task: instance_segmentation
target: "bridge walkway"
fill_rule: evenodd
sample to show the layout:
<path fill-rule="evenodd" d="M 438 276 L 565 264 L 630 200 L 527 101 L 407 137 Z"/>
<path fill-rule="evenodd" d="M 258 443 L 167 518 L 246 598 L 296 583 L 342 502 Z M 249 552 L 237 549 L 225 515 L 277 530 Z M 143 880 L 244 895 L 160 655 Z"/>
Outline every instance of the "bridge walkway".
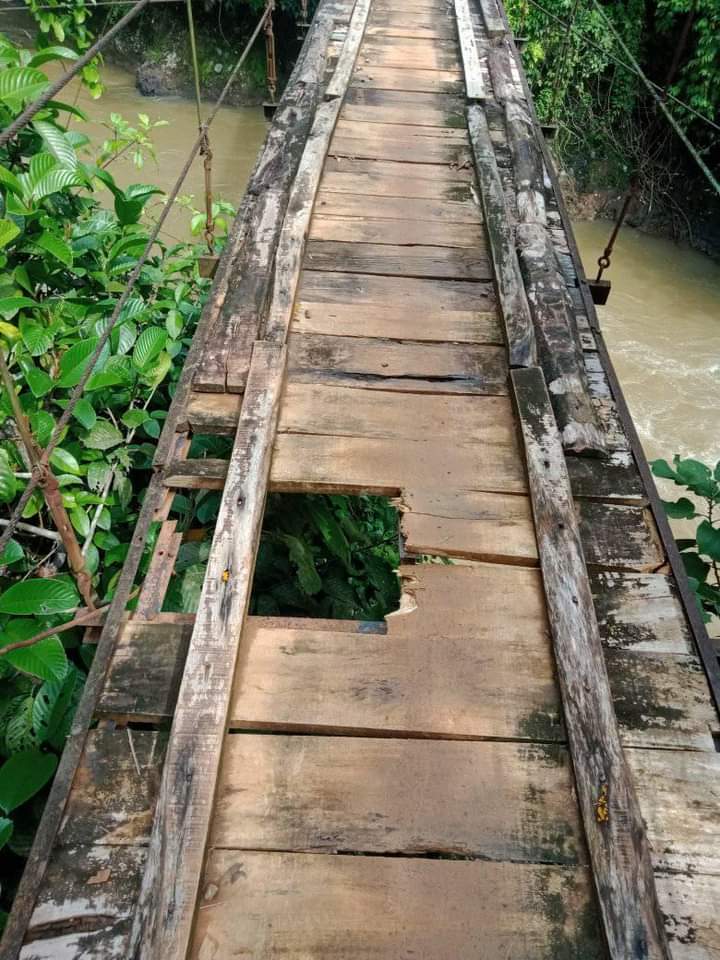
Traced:
<path fill-rule="evenodd" d="M 155 516 L 163 525 L 136 611 L 122 627 L 90 731 L 21 955 L 24 960 L 187 956 L 200 960 L 306 958 L 545 960 L 638 957 L 709 960 L 720 955 L 717 718 L 640 473 L 571 233 L 502 10 L 493 5 L 433 0 L 361 0 L 320 6 L 333 20 L 321 95 L 288 188 L 282 234 L 235 237 L 236 251 L 190 365 Z M 265 491 L 390 496 L 398 507 L 402 548 L 400 609 L 378 623 L 245 616 L 243 593 L 213 602 L 227 580 L 249 583 L 259 527 L 237 518 L 262 507 Z M 175 493 L 194 489 L 223 490 L 225 502 L 198 616 L 162 613 L 162 602 L 182 539 L 170 509 Z M 192 458 L 191 439 L 212 434 L 236 437 L 231 461 Z M 284 188 L 275 182 L 255 201 L 268 224 Z M 249 284 L 267 311 L 248 322 Z M 262 287 L 264 256 L 273 268 Z"/>

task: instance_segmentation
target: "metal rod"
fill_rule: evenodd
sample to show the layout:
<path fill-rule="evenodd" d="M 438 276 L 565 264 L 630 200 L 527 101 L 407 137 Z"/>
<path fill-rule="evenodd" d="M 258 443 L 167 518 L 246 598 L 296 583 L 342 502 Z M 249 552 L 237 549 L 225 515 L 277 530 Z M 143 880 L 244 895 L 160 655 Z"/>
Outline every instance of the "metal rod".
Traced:
<path fill-rule="evenodd" d="M 610 268 L 611 258 L 617 237 L 624 222 L 632 201 L 636 195 L 638 184 L 637 178 L 633 177 L 627 190 L 624 198 L 623 203 L 610 237 L 608 243 L 604 249 L 603 253 L 598 259 L 598 272 L 596 278 L 596 282 L 600 281 L 604 270 Z"/>

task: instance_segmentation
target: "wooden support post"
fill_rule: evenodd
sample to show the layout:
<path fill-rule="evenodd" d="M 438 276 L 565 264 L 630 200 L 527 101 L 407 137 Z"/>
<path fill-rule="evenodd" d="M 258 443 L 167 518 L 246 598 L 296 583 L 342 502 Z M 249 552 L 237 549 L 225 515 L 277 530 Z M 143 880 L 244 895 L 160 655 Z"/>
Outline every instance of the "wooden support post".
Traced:
<path fill-rule="evenodd" d="M 523 436 L 539 555 L 567 731 L 581 811 L 592 865 L 592 870 L 611 960 L 671 960 L 657 895 L 649 846 L 631 775 L 621 745 L 563 450 L 542 372 L 538 367 L 510 372 Z"/>
<path fill-rule="evenodd" d="M 515 245 L 508 218 L 503 190 L 483 106 L 472 104 L 468 106 L 468 122 L 470 138 L 480 190 L 480 196 L 493 266 L 501 314 L 504 322 L 509 353 L 509 362 L 511 367 L 533 366 L 537 361 L 536 346 L 532 318 L 520 271 Z"/>
<path fill-rule="evenodd" d="M 523 223 L 538 223 L 543 225 L 547 223 L 545 207 L 543 159 L 536 138 L 533 122 L 526 104 L 518 99 L 508 99 L 505 104 L 505 113 L 508 141 L 512 155 L 517 197 L 518 220 Z"/>
<path fill-rule="evenodd" d="M 455 0 L 455 9 L 456 21 L 462 56 L 466 94 L 468 101 L 483 102 L 486 96 L 486 92 L 477 47 L 473 22 L 470 12 L 468 0 Z"/>
<path fill-rule="evenodd" d="M 255 347 L 227 478 L 169 740 L 141 892 L 134 919 L 129 954 L 135 960 L 184 960 L 189 944 L 213 806 L 222 745 L 225 736 L 231 691 L 243 624 L 249 602 L 256 553 L 261 528 L 273 446 L 286 363 L 286 347 L 258 341 Z"/>

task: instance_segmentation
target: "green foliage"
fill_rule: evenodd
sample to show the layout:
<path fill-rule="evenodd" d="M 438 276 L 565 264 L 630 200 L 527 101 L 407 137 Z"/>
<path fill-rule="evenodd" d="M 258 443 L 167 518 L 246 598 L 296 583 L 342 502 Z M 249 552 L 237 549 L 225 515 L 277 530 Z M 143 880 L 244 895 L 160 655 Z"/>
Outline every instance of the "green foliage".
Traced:
<path fill-rule="evenodd" d="M 142 116 L 136 128 L 112 116 L 113 136 L 95 153 L 80 124 L 67 132 L 61 118 L 82 113 L 67 104 L 52 101 L 0 154 L 0 346 L 38 446 L 46 446 L 74 387 L 78 384 L 130 273 L 147 243 L 151 202 L 162 192 L 148 184 L 119 188 L 107 166 L 120 156 L 153 156 L 149 134 L 157 124 Z M 157 242 L 51 459 L 64 504 L 82 547 L 98 598 L 112 597 L 150 471 L 152 453 L 209 284 L 197 272 L 198 249 L 184 243 L 167 248 Z M 19 531 L 0 557 L 0 758 L 0 846 L 4 846 L 0 866 L 6 903 L 42 808 L 44 797 L 81 693 L 91 653 L 82 643 L 80 629 L 53 634 L 51 629 L 70 620 L 80 601 L 62 544 Z M 47 87 L 44 65 L 71 52 L 47 48 L 36 58 L 0 37 L 0 127 L 7 127 L 29 99 Z M 3 391 L 0 402 L 0 501 L 11 511 L 30 477 L 19 446 L 9 398 Z M 36 528 L 53 528 L 41 491 L 32 496 L 22 516 Z M 50 635 L 33 644 L 33 637 L 49 631 Z"/>
<path fill-rule="evenodd" d="M 720 521 L 720 461 L 713 470 L 699 461 L 674 455 L 672 467 L 663 459 L 654 460 L 651 465 L 655 476 L 672 481 L 692 494 L 694 500 L 682 496 L 676 501 L 664 501 L 666 512 L 671 519 L 698 520 L 694 537 L 676 540 L 691 584 L 706 622 L 720 615 Z"/>
<path fill-rule="evenodd" d="M 37 45 L 39 52 L 35 55 L 33 65 L 40 66 L 47 61 L 46 56 L 49 51 L 60 49 L 66 50 L 65 58 L 77 58 L 77 54 L 72 51 L 67 51 L 67 47 L 59 48 L 51 44 L 72 44 L 81 54 L 92 45 L 94 37 L 89 27 L 89 18 L 95 0 L 88 3 L 83 0 L 25 0 L 30 12 L 38 25 Z M 99 71 L 100 59 L 96 58 L 80 70 L 81 80 L 95 99 L 102 94 L 103 88 Z"/>

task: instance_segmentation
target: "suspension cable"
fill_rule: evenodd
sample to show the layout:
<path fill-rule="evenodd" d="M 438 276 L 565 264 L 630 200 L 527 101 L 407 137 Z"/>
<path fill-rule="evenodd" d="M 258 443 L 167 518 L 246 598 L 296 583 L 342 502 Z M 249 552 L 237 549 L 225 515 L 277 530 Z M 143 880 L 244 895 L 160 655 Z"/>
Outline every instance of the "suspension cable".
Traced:
<path fill-rule="evenodd" d="M 625 43 L 612 22 L 607 16 L 598 0 L 593 0 L 594 5 L 607 24 L 624 54 L 639 76 L 677 134 L 682 141 L 716 193 L 720 196 L 720 183 L 714 175 L 671 112 L 654 86 L 642 70 L 639 64 Z"/>
<path fill-rule="evenodd" d="M 548 9 L 538 0 L 528 0 L 528 2 L 541 11 L 549 18 L 573 33 L 587 46 L 601 53 L 615 64 L 640 77 L 641 73 L 639 66 L 634 67 L 621 59 L 590 38 L 585 32 L 568 21 L 558 16 Z M 720 133 L 720 125 L 678 97 L 665 90 L 662 86 L 645 77 L 646 83 L 651 85 L 657 92 L 665 94 L 665 98 L 672 101 Z"/>
<path fill-rule="evenodd" d="M 0 148 L 16 136 L 19 131 L 31 121 L 34 116 L 66 86 L 109 42 L 121 30 L 149 4 L 152 0 L 137 0 L 134 6 L 110 29 L 95 42 L 85 53 L 72 63 L 70 67 L 16 118 L 14 122 L 0 134 Z"/>
<path fill-rule="evenodd" d="M 137 0 L 91 0 L 91 5 L 85 8 L 87 12 L 91 12 L 96 7 L 128 6 L 134 4 Z M 55 4 L 49 4 L 35 5 L 33 10 L 56 10 L 66 8 L 76 8 L 76 3 L 69 0 L 66 2 L 59 2 Z M 24 4 L 20 5 L 13 5 L 7 6 L 4 2 L 0 2 L 0 12 L 29 12 L 28 6 Z M 182 3 L 184 0 L 150 0 L 150 4 L 175 3 Z"/>
<path fill-rule="evenodd" d="M 206 139 L 208 128 L 217 115 L 237 75 L 264 25 L 273 1 L 269 1 L 259 21 L 223 88 L 210 114 L 201 125 L 199 134 L 195 141 L 149 237 L 142 253 L 131 273 L 100 338 L 88 361 L 82 377 L 75 387 L 65 408 L 58 421 L 47 445 L 40 455 L 27 484 L 0 539 L 0 556 L 11 537 L 32 494 L 41 481 L 50 457 L 57 446 L 101 354 L 150 254 L 152 248 L 190 170 L 192 163 Z"/>

